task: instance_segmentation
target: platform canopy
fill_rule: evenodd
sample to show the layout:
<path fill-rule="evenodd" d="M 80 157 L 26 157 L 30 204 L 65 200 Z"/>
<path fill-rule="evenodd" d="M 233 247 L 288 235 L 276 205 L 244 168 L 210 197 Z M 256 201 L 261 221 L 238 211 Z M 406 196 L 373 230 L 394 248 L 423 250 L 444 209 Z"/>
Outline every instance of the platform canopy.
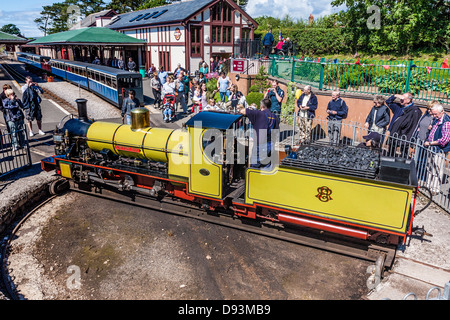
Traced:
<path fill-rule="evenodd" d="M 138 39 L 132 37 L 110 29 L 102 27 L 87 27 L 89 28 L 84 28 L 57 33 L 49 35 L 28 43 L 30 45 L 103 45 L 116 45 L 125 46 L 130 45 L 134 46 L 139 45 L 145 45 L 145 41 Z"/>
<path fill-rule="evenodd" d="M 31 40 L 27 39 L 14 35 L 10 34 L 0 31 L 0 44 L 11 44 L 16 45 L 25 44 Z"/>

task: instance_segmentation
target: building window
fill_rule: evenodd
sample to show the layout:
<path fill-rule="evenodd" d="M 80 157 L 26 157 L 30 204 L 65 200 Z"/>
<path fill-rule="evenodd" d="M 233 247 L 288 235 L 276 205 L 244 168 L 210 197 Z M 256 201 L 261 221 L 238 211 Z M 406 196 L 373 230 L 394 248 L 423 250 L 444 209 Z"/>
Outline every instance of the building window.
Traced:
<path fill-rule="evenodd" d="M 211 13 L 212 21 L 221 21 L 222 3 L 220 2 L 211 8 Z"/>
<path fill-rule="evenodd" d="M 212 42 L 215 43 L 220 43 L 227 44 L 232 43 L 232 27 L 217 26 L 213 26 L 212 29 Z"/>
<path fill-rule="evenodd" d="M 223 35 L 222 42 L 225 43 L 231 43 L 231 39 L 232 27 L 223 27 L 222 37 Z"/>
<path fill-rule="evenodd" d="M 160 66 L 163 66 L 166 71 L 167 71 L 171 70 L 170 59 L 170 55 L 168 51 L 159 51 L 159 60 Z"/>
<path fill-rule="evenodd" d="M 211 8 L 211 15 L 212 21 L 228 22 L 232 22 L 233 10 L 233 8 L 227 4 L 223 2 L 219 2 Z"/>
<path fill-rule="evenodd" d="M 250 38 L 250 34 L 251 30 L 250 28 L 242 28 L 241 31 L 241 39 L 248 39 Z"/>
<path fill-rule="evenodd" d="M 201 55 L 201 27 L 191 27 L 191 56 L 194 57 L 200 57 Z"/>

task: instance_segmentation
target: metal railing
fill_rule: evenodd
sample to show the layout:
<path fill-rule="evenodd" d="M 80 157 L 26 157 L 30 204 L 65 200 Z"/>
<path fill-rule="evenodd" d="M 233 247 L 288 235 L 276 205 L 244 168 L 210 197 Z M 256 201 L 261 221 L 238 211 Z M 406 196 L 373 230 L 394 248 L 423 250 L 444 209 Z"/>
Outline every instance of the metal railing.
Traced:
<path fill-rule="evenodd" d="M 415 99 L 427 101 L 432 100 L 439 100 L 447 104 L 449 103 L 450 89 L 450 69 L 442 68 L 435 62 L 430 63 L 410 60 L 398 61 L 368 60 L 361 61 L 357 60 L 335 60 L 320 58 L 315 59 L 300 57 L 287 58 L 276 56 L 270 56 L 269 74 L 276 77 L 314 87 L 320 90 L 338 90 L 342 92 L 346 92 L 373 95 L 389 95 L 410 92 L 414 95 Z"/>
<path fill-rule="evenodd" d="M 236 58 L 249 58 L 258 57 L 262 54 L 262 50 L 263 48 L 261 40 L 259 39 L 254 40 L 250 39 L 236 39 L 233 44 L 233 56 Z"/>
<path fill-rule="evenodd" d="M 297 114 L 292 114 L 292 124 L 285 124 L 281 125 L 280 134 L 280 141 L 277 147 L 278 150 L 284 150 L 287 145 L 294 149 L 298 146 L 309 143 L 322 143 L 343 146 L 366 147 L 379 149 L 382 156 L 408 160 L 414 160 L 417 174 L 418 185 L 420 190 L 429 190 L 424 194 L 427 196 L 432 196 L 432 200 L 438 205 L 446 211 L 450 213 L 450 159 L 442 152 L 435 147 L 432 148 L 424 146 L 424 142 L 419 139 L 412 139 L 408 140 L 405 136 L 399 137 L 396 134 L 392 135 L 380 134 L 380 138 L 379 142 L 369 142 L 368 146 L 365 138 L 369 133 L 368 129 L 360 125 L 356 122 L 344 120 L 338 123 L 321 118 L 308 119 L 297 116 Z"/>
<path fill-rule="evenodd" d="M 13 172 L 32 165 L 30 150 L 28 140 L 26 129 L 23 127 L 18 130 L 9 133 L 7 129 L 0 130 L 0 179 L 1 179 Z"/>
<path fill-rule="evenodd" d="M 440 287 L 436 286 L 430 288 L 426 295 L 425 300 L 437 300 L 446 301 L 450 300 L 450 281 L 444 285 L 443 291 Z M 402 300 L 418 300 L 417 296 L 414 292 L 410 292 L 404 296 Z M 387 298 L 383 300 L 389 300 L 391 299 Z"/>

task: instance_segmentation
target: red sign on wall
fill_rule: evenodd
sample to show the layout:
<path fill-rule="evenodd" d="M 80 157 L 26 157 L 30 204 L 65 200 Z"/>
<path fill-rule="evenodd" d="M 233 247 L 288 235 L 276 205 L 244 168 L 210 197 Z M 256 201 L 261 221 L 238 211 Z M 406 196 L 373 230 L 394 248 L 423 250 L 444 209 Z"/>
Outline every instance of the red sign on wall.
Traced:
<path fill-rule="evenodd" d="M 232 59 L 232 73 L 237 73 L 244 72 L 245 60 Z"/>

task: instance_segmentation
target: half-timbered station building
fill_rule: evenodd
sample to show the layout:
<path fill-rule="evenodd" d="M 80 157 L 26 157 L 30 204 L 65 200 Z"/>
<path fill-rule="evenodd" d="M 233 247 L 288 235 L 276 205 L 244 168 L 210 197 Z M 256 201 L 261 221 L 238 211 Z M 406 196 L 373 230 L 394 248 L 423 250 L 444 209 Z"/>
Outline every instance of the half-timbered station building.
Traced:
<path fill-rule="evenodd" d="M 193 72 L 199 68 L 199 63 L 203 60 L 208 62 L 211 58 L 220 57 L 227 58 L 232 55 L 234 41 L 238 39 L 253 39 L 257 23 L 232 0 L 189 0 L 144 10 L 136 11 L 115 16 L 107 27 L 139 39 L 145 40 L 147 47 L 145 57 L 147 67 L 153 64 L 158 68 L 162 66 L 169 71 L 175 69 L 178 64 Z"/>

